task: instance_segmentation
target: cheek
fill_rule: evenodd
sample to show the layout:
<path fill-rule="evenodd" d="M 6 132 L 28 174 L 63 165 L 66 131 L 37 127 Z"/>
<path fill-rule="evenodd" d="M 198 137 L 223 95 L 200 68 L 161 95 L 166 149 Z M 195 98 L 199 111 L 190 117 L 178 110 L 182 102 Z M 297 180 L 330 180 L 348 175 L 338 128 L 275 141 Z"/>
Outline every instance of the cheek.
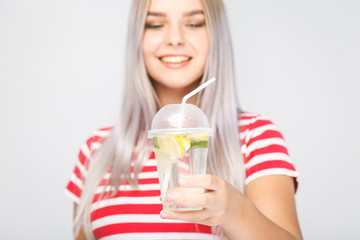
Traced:
<path fill-rule="evenodd" d="M 201 54 L 202 57 L 205 58 L 207 57 L 209 50 L 209 40 L 207 34 L 208 33 L 203 33 L 194 38 L 193 39 L 193 44 L 199 54 Z"/>
<path fill-rule="evenodd" d="M 143 40 L 142 43 L 142 49 L 144 57 L 146 58 L 149 53 L 150 51 L 151 53 L 151 44 L 149 42 L 150 39 L 147 34 L 144 34 Z"/>
<path fill-rule="evenodd" d="M 209 50 L 209 46 L 210 48 L 209 43 L 207 40 L 206 43 L 205 42 L 202 46 L 202 52 L 204 56 L 204 58 L 207 58 Z"/>
<path fill-rule="evenodd" d="M 206 32 L 203 37 L 202 48 L 202 50 L 205 55 L 206 58 L 207 56 L 209 51 L 210 45 L 208 35 Z"/>
<path fill-rule="evenodd" d="M 151 54 L 155 54 L 156 51 L 161 41 L 160 37 L 154 34 L 148 33 L 145 32 L 143 38 L 142 45 L 144 58 L 150 55 Z"/>

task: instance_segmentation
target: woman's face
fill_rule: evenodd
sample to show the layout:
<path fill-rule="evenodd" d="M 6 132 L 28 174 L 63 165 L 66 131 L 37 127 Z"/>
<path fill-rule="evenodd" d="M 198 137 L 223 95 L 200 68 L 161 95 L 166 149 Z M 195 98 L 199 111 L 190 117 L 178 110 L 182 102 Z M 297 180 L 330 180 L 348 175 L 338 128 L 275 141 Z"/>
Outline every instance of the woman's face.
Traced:
<path fill-rule="evenodd" d="M 147 72 L 153 80 L 156 88 L 167 89 L 186 89 L 197 83 L 203 74 L 209 49 L 209 42 L 207 29 L 205 23 L 204 9 L 200 0 L 151 0 L 145 24 L 145 30 L 142 43 L 143 51 L 143 55 Z"/>

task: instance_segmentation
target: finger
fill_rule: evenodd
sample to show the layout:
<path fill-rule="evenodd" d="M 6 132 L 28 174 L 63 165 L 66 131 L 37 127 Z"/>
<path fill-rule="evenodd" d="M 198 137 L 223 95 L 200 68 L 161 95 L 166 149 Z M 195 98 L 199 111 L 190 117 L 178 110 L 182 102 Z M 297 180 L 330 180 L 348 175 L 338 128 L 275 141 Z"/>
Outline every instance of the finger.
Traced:
<path fill-rule="evenodd" d="M 164 219 L 179 220 L 196 223 L 204 223 L 205 221 L 208 217 L 208 213 L 206 209 L 198 211 L 187 211 L 182 212 L 178 211 L 176 212 L 172 211 L 162 210 L 160 213 L 160 217 Z"/>
<path fill-rule="evenodd" d="M 168 190 L 168 192 L 166 195 L 166 199 L 169 204 L 182 206 L 183 207 L 190 207 L 188 208 L 201 207 L 212 208 L 212 205 L 216 204 L 214 197 L 214 193 L 212 192 L 208 192 L 204 193 L 204 189 L 200 188 L 176 188 L 174 189 Z"/>
<path fill-rule="evenodd" d="M 183 194 L 173 193 L 169 193 L 166 198 L 168 204 L 184 207 L 189 208 L 202 207 L 206 206 L 206 201 L 207 203 L 206 197 L 202 194 L 203 195 L 195 194 Z"/>
<path fill-rule="evenodd" d="M 196 188 L 204 188 L 210 190 L 216 190 L 220 185 L 223 180 L 220 178 L 216 176 L 210 175 L 193 175 L 182 178 L 179 181 L 179 185 L 183 187 Z"/>

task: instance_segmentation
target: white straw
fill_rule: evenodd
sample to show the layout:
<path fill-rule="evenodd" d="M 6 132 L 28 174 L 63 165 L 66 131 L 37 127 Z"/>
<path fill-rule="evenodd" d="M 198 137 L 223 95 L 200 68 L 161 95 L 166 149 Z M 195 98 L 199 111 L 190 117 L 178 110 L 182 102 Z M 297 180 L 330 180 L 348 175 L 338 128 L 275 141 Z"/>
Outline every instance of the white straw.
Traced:
<path fill-rule="evenodd" d="M 204 88 L 206 87 L 215 81 L 217 79 L 214 77 L 210 79 L 197 88 L 195 89 L 191 92 L 184 96 L 184 98 L 182 100 L 182 104 L 185 104 L 188 99 L 192 97 L 192 96 L 196 94 Z"/>

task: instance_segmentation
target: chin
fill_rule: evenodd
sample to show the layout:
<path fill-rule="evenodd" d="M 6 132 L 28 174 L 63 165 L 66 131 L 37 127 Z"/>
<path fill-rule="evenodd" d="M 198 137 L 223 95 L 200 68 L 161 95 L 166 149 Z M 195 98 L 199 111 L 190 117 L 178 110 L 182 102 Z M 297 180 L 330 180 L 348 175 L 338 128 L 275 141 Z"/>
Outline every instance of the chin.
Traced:
<path fill-rule="evenodd" d="M 199 80 L 198 78 L 194 79 L 195 78 L 191 78 L 184 76 L 176 76 L 174 77 L 167 77 L 162 79 L 162 81 L 158 81 L 159 83 L 164 85 L 168 87 L 169 88 L 179 89 L 184 88 L 188 88 L 192 86 L 193 85 L 198 84 Z"/>

